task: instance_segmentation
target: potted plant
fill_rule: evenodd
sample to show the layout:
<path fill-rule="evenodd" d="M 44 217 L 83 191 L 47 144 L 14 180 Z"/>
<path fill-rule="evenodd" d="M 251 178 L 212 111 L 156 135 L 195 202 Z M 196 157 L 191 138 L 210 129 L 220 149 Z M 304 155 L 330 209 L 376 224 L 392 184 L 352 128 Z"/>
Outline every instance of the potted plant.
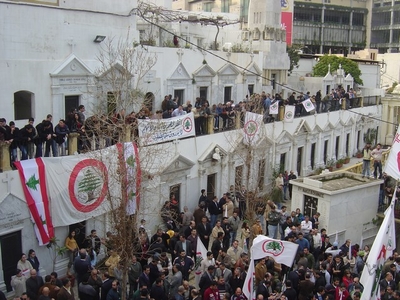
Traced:
<path fill-rule="evenodd" d="M 350 156 L 349 158 L 348 156 L 344 158 L 344 164 L 348 164 L 350 161 Z"/>
<path fill-rule="evenodd" d="M 340 159 L 336 161 L 336 168 L 341 168 L 343 165 L 343 159 Z"/>
<path fill-rule="evenodd" d="M 358 158 L 362 158 L 363 156 L 362 152 L 361 151 L 357 151 L 356 156 Z"/>
<path fill-rule="evenodd" d="M 329 159 L 326 164 L 326 167 L 331 173 L 333 169 L 333 167 L 335 163 L 334 159 Z"/>

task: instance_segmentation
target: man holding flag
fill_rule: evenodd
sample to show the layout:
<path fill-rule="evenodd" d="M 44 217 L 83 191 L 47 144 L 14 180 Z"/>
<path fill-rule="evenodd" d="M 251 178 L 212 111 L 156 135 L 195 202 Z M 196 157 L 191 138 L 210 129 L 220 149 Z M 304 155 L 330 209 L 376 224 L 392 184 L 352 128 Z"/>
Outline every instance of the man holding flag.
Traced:
<path fill-rule="evenodd" d="M 290 242 L 273 239 L 267 237 L 262 235 L 259 235 L 254 239 L 253 244 L 250 250 L 251 252 L 251 259 L 248 271 L 243 288 L 243 293 L 249 300 L 256 299 L 254 293 L 256 289 L 254 280 L 255 276 L 255 269 L 254 264 L 255 260 L 261 259 L 269 256 L 273 257 L 276 263 L 284 264 L 289 267 L 291 267 L 297 252 L 298 245 L 294 243 Z"/>

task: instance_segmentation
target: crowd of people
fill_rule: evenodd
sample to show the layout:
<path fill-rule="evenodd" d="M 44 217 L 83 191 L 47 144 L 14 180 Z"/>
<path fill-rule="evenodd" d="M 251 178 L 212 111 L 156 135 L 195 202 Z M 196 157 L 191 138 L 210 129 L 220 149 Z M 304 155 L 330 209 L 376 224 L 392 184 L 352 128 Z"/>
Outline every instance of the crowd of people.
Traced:
<path fill-rule="evenodd" d="M 17 265 L 17 271 L 11 282 L 17 297 L 23 300 L 71 300 L 79 298 L 85 300 L 119 300 L 124 292 L 129 300 L 143 299 L 168 300 L 247 300 L 243 290 L 250 262 L 248 253 L 254 238 L 261 235 L 296 243 L 298 248 L 294 264 L 290 267 L 276 263 L 272 257 L 266 257 L 255 262 L 254 287 L 257 299 L 282 300 L 360 300 L 364 288 L 359 280 L 369 253 L 369 246 L 362 247 L 347 240 L 339 247 L 338 241 L 331 241 L 325 228 L 320 228 L 320 215 L 317 211 L 310 216 L 303 214 L 299 208 L 290 212 L 284 204 L 279 208 L 272 201 L 254 206 L 255 221 L 246 220 L 250 209 L 244 205 L 248 193 L 243 185 L 238 191 L 230 190 L 219 199 L 215 197 L 209 201 L 205 190 L 201 190 L 197 208 L 192 213 L 187 207 L 174 218 L 170 207 L 162 212 L 166 230 L 159 228 L 154 235 L 149 235 L 146 226 L 146 221 L 142 220 L 138 229 L 137 252 L 133 253 L 129 262 L 129 268 L 125 270 L 119 254 L 108 241 L 109 232 L 106 239 L 100 239 L 94 229 L 81 245 L 77 244 L 74 231 L 67 237 L 65 243 L 74 272 L 74 277 L 59 279 L 55 272 L 42 278 L 38 275 L 40 263 L 33 249 L 27 255 L 23 254 Z M 396 252 L 384 264 L 380 283 L 381 299 L 400 299 L 399 283 L 400 279 L 400 258 Z M 276 186 L 282 186 L 283 199 L 290 199 L 291 193 L 284 186 L 291 172 L 285 172 L 277 177 Z M 198 238 L 207 250 L 206 256 L 198 257 Z M 98 257 L 104 247 L 108 253 L 100 265 Z M 128 290 L 121 291 L 125 271 Z M 76 283 L 78 295 L 74 295 L 71 285 Z M 171 202 L 178 207 L 177 201 L 171 196 Z M 192 279 L 196 272 L 197 281 Z"/>
<path fill-rule="evenodd" d="M 281 92 L 273 95 L 263 92 L 259 94 L 256 93 L 237 103 L 232 100 L 227 102 L 210 105 L 209 101 L 198 96 L 193 105 L 189 99 L 183 104 L 178 97 L 173 97 L 167 94 L 161 104 L 161 109 L 153 113 L 145 106 L 137 112 L 114 111 L 110 114 L 94 115 L 86 118 L 84 104 L 70 111 L 64 119 L 59 120 L 57 125 L 53 125 L 52 115 L 48 113 L 47 118 L 35 125 L 34 118 L 29 118 L 28 123 L 22 128 L 16 127 L 14 121 L 7 123 L 6 118 L 0 118 L 0 141 L 10 144 L 11 165 L 14 161 L 37 157 L 66 155 L 67 140 L 70 133 L 79 133 L 78 152 L 108 147 L 118 142 L 121 134 L 121 124 L 132 124 L 132 139 L 138 136 L 137 119 L 166 119 L 183 115 L 194 112 L 196 135 L 208 134 L 208 117 L 213 116 L 213 131 L 235 129 L 235 119 L 240 117 L 242 126 L 246 111 L 264 114 L 264 123 L 271 122 L 278 119 L 278 115 L 269 114 L 271 105 L 278 101 L 280 106 L 291 105 L 296 107 L 295 113 L 296 117 L 308 115 L 301 103 L 309 98 L 315 107 L 315 113 L 339 110 L 342 99 L 346 99 L 347 108 L 357 106 L 361 91 L 354 92 L 352 88 L 346 92 L 342 87 L 338 87 L 322 98 L 321 90 L 311 97 L 310 92 L 298 95 L 294 92 L 285 100 Z"/>

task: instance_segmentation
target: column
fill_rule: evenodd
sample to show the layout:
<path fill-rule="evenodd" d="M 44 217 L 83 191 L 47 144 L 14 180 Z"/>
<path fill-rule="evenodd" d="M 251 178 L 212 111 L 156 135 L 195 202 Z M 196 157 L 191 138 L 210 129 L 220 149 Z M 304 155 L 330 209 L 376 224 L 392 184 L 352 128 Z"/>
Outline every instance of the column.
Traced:
<path fill-rule="evenodd" d="M 385 144 L 390 145 L 392 144 L 393 140 L 394 125 L 389 123 L 386 124 L 388 125 L 385 139 Z M 392 106 L 389 106 L 389 108 L 387 118 L 388 122 L 391 122 L 392 124 L 393 120 L 394 110 Z"/>
<path fill-rule="evenodd" d="M 68 136 L 68 155 L 74 155 L 78 150 L 78 138 L 79 134 L 77 133 L 70 133 Z"/>
<path fill-rule="evenodd" d="M 2 170 L 2 172 L 9 171 L 13 170 L 12 169 L 10 163 L 11 163 L 10 158 L 10 148 L 9 150 L 10 145 L 6 143 L 2 142 L 0 145 L 1 157 L 1 162 L 0 160 L 1 165 L 0 166 Z"/>

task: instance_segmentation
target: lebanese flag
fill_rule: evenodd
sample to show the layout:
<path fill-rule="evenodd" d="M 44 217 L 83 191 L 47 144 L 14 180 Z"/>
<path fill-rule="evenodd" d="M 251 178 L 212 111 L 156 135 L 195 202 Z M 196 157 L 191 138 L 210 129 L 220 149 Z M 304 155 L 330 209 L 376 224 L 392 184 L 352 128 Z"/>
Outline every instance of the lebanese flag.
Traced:
<path fill-rule="evenodd" d="M 255 300 L 256 298 L 255 291 L 256 293 L 255 280 L 255 269 L 254 264 L 255 264 L 253 256 L 252 257 L 249 266 L 247 274 L 244 282 L 243 289 L 243 294 L 250 300 Z"/>
<path fill-rule="evenodd" d="M 302 103 L 306 111 L 309 112 L 315 109 L 315 107 L 310 99 L 305 99 L 307 100 L 302 101 Z"/>
<path fill-rule="evenodd" d="M 14 163 L 19 172 L 22 186 L 30 213 L 32 221 L 34 224 L 34 229 L 40 246 L 47 245 L 50 241 L 50 239 L 54 237 L 54 229 L 50 215 L 49 202 L 46 184 L 45 166 L 41 157 L 17 162 Z"/>

